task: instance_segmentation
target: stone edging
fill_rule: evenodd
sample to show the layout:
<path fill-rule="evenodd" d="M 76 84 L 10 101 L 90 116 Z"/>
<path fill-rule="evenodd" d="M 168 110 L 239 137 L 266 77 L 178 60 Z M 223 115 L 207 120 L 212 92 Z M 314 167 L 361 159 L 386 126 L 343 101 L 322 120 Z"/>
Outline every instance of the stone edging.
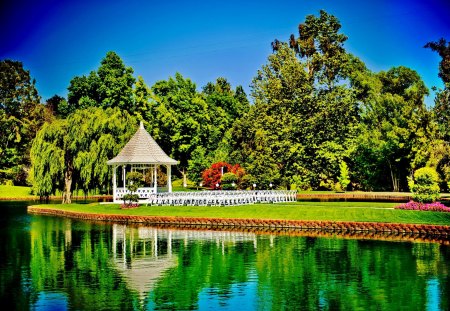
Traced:
<path fill-rule="evenodd" d="M 244 228 L 261 228 L 304 229 L 323 230 L 337 232 L 354 232 L 393 233 L 406 233 L 421 234 L 450 237 L 450 226 L 411 224 L 387 223 L 363 222 L 318 221 L 292 220 L 254 219 L 224 218 L 174 217 L 176 216 L 140 216 L 109 214 L 100 214 L 82 213 L 58 210 L 59 209 L 47 209 L 29 206 L 27 212 L 35 214 L 61 216 L 84 220 L 104 221 L 122 223 L 135 223 L 151 225 L 189 225 L 215 227 Z"/>

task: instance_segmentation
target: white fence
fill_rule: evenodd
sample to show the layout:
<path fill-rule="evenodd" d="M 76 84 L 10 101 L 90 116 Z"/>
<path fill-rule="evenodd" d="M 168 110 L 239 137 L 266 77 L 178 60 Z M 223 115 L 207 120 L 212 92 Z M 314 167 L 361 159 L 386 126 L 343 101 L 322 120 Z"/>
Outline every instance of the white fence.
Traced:
<path fill-rule="evenodd" d="M 184 205 L 195 206 L 226 206 L 241 205 L 259 203 L 269 203 L 292 202 L 296 201 L 296 190 L 269 190 L 241 191 L 223 190 L 221 191 L 210 191 L 188 192 L 159 193 L 150 195 L 147 201 L 143 201 L 149 205 L 175 205 L 180 206 Z"/>

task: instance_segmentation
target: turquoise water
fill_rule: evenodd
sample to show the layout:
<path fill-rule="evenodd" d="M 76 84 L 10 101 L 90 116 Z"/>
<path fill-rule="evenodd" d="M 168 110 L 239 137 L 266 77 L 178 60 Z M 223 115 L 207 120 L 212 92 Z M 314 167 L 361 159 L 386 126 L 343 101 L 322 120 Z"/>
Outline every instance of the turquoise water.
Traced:
<path fill-rule="evenodd" d="M 260 234 L 249 232 L 178 230 L 76 221 L 62 218 L 26 214 L 26 203 L 1 202 L 0 239 L 0 302 L 3 310 L 314 310 L 450 310 L 450 247 L 439 243 L 405 242 L 300 236 Z"/>

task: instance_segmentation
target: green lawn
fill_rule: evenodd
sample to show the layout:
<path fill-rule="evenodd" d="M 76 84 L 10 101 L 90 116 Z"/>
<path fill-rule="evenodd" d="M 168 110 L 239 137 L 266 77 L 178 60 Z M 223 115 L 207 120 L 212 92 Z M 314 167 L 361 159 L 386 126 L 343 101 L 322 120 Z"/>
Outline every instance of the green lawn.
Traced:
<path fill-rule="evenodd" d="M 41 205 L 37 207 L 46 208 L 55 208 L 69 211 L 90 213 L 150 216 L 172 216 L 195 217 L 228 218 L 284 219 L 289 220 L 357 221 L 372 222 L 399 223 L 422 224 L 450 225 L 450 213 L 414 211 L 397 210 L 393 209 L 396 203 L 352 202 L 297 202 L 282 204 L 261 204 L 227 207 L 189 206 L 143 206 L 133 209 L 120 209 L 119 205 L 111 204 L 79 204 L 63 205 L 57 204 Z"/>
<path fill-rule="evenodd" d="M 31 187 L 19 186 L 12 186 L 0 185 L 0 198 L 10 198 L 14 199 L 15 198 L 29 198 L 33 200 L 34 196 L 30 194 L 31 190 Z"/>

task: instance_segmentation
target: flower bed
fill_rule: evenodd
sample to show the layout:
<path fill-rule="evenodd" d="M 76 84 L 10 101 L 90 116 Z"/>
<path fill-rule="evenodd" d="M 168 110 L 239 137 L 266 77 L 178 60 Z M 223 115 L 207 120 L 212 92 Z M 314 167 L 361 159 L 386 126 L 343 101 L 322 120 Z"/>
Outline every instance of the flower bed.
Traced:
<path fill-rule="evenodd" d="M 450 208 L 439 202 L 429 203 L 423 203 L 411 201 L 407 203 L 401 204 L 395 207 L 397 209 L 412 210 L 431 211 L 446 212 L 450 212 Z"/>

